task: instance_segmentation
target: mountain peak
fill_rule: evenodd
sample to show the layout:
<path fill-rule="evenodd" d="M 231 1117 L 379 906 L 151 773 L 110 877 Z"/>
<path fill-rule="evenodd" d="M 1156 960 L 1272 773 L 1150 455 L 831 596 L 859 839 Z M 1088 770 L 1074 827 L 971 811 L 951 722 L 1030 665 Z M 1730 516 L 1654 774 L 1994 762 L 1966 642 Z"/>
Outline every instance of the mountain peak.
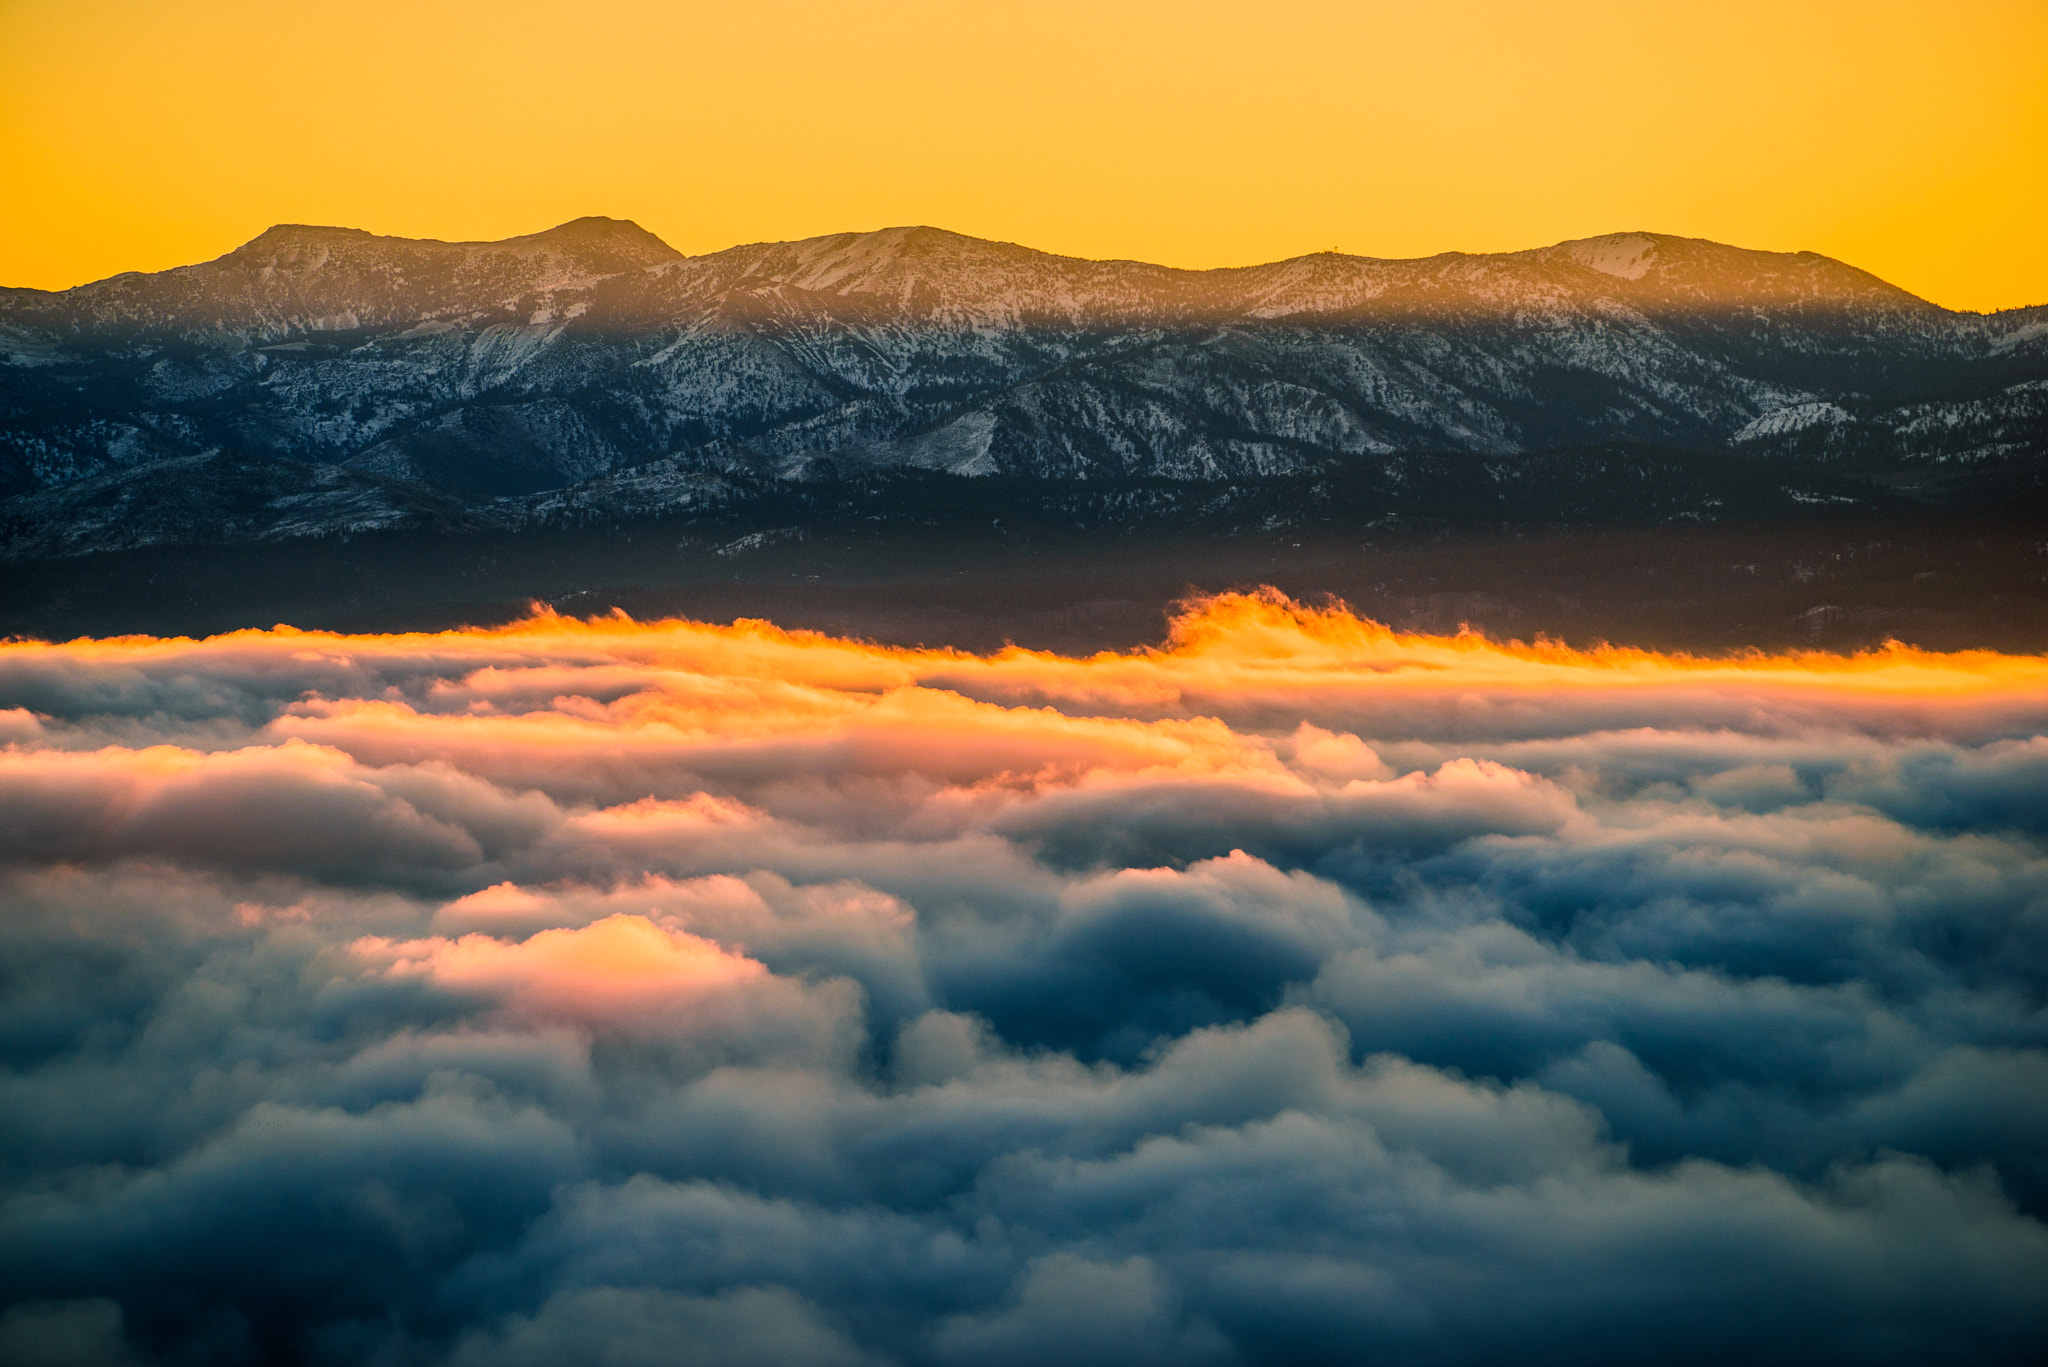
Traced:
<path fill-rule="evenodd" d="M 603 235 L 624 232 L 660 240 L 632 220 L 614 218 L 605 215 L 583 215 L 560 224 L 538 235 Z"/>
<path fill-rule="evenodd" d="M 615 269 L 679 259 L 684 255 L 633 221 L 599 216 L 583 216 L 539 232 L 502 239 L 453 241 L 380 235 L 356 228 L 290 223 L 273 225 L 229 254 L 234 257 L 265 257 L 281 253 L 343 246 L 404 252 L 520 253 L 538 247 Z"/>
<path fill-rule="evenodd" d="M 1937 311 L 1934 306 L 1867 272 L 1813 251 L 1782 252 L 1738 247 L 1702 238 L 1638 231 L 1571 240 L 1525 255 L 1567 260 L 1615 280 L 1634 297 L 1662 297 L 1674 302 L 1733 304 L 1759 302 L 1841 305 L 1854 301 Z"/>
<path fill-rule="evenodd" d="M 631 220 L 591 215 L 576 218 L 541 232 L 487 245 L 542 244 L 583 255 L 594 252 L 631 260 L 634 264 L 645 265 L 683 258 L 683 254 L 652 233 Z"/>
<path fill-rule="evenodd" d="M 365 242 L 378 240 L 377 235 L 361 229 L 337 226 L 290 223 L 273 224 L 238 248 L 237 253 L 317 242 L 349 241 Z"/>
<path fill-rule="evenodd" d="M 1630 232 L 1576 240 L 1560 244 L 1560 250 L 1569 258 L 1598 272 L 1631 281 L 1639 279 L 1650 270 L 1657 260 L 1660 235 L 1638 232 Z"/>

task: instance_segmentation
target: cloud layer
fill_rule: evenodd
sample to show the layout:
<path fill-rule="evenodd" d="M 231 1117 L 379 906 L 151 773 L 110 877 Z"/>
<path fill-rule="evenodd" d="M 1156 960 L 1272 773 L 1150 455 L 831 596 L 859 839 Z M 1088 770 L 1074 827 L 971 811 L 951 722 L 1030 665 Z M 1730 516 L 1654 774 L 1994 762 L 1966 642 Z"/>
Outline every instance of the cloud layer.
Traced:
<path fill-rule="evenodd" d="M 0 1357 L 62 1363 L 1076 1363 L 2037 1361 L 2048 1331 L 2048 659 L 1913 652 L 1701 660 L 1413 636 L 1262 594 L 1195 604 L 1164 649 L 1086 659 L 886 650 L 772 628 L 539 617 L 499 630 L 375 638 L 277 631 L 0 648 Z"/>

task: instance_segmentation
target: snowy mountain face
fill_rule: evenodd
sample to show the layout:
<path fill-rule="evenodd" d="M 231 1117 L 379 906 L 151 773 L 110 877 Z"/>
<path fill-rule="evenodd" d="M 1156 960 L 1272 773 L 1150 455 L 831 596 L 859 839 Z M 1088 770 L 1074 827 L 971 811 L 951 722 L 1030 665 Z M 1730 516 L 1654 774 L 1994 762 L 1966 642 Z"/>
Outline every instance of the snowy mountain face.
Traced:
<path fill-rule="evenodd" d="M 926 228 L 896 228 L 683 256 L 629 222 L 586 219 L 496 244 L 417 242 L 334 228 L 277 227 L 217 261 L 58 291 L 0 290 L 0 492 L 28 492 L 220 451 L 293 470 L 335 467 L 323 495 L 373 520 L 401 486 L 476 496 L 534 495 L 589 483 L 651 491 L 727 474 L 790 475 L 873 466 L 1074 479 L 1138 476 L 1230 478 L 1301 471 L 1331 459 L 1427 451 L 1500 455 L 1609 442 L 1962 463 L 2043 455 L 2048 309 L 1985 316 L 1948 313 L 1838 261 L 1631 233 L 1509 254 L 1392 261 L 1323 254 L 1248 268 L 1204 271 L 1067 258 Z"/>

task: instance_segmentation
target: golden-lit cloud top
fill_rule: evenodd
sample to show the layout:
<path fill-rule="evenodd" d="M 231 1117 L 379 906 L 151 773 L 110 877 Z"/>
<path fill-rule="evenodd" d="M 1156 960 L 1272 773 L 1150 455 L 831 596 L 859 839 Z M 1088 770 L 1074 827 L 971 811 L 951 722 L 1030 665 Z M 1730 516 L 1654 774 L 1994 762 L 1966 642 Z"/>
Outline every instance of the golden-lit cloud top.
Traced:
<path fill-rule="evenodd" d="M 497 628 L 390 636 L 298 631 L 0 645 L 0 1278 L 24 1299 L 0 1313 L 0 1351 L 63 1342 L 92 1362 L 218 1356 L 223 1323 L 278 1356 L 448 1365 L 664 1360 L 684 1341 L 709 1360 L 811 1364 L 1280 1363 L 1376 1356 L 1472 1365 L 1567 1341 L 1574 1361 L 1855 1359 L 1875 1322 L 1904 1357 L 2026 1363 L 2048 1336 L 2048 913 L 2048 657 L 1911 650 L 1700 657 L 1408 633 L 1265 591 L 1189 603 L 1162 647 L 1090 656 L 893 649 L 772 626 L 537 615 Z"/>
<path fill-rule="evenodd" d="M 597 212 L 636 219 L 684 251 L 918 222 L 1076 255 L 1197 266 L 1245 264 L 1330 248 L 1381 257 L 1514 249 L 1612 231 L 1653 230 L 1840 257 L 1949 307 L 2005 307 L 2048 300 L 2037 228 L 2048 208 L 2048 11 L 2033 0 L 1803 4 L 1476 0 L 1422 6 L 1302 1 L 1256 8 L 1214 4 L 677 4 L 663 0 L 278 6 L 239 0 L 82 0 L 0 5 L 0 165 L 19 209 L 0 224 L 0 284 L 51 287 L 213 257 L 277 222 L 330 223 L 401 236 L 495 239 Z"/>

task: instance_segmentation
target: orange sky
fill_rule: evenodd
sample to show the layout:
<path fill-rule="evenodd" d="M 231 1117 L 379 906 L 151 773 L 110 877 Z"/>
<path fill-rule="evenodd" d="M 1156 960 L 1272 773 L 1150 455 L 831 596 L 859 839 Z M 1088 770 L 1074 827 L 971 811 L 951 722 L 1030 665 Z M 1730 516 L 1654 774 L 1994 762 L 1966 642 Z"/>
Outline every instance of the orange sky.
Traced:
<path fill-rule="evenodd" d="M 685 251 L 916 221 L 1090 257 L 1123 256 L 1190 266 L 1252 263 L 1330 247 L 1375 256 L 1509 249 L 1609 231 L 1647 229 L 1839 256 L 1952 308 L 1996 308 L 2048 300 L 2048 0 L 1680 0 L 1461 0 L 1120 3 L 1116 0 L 674 3 L 651 0 L 352 0 L 348 5 L 236 0 L 0 0 L 0 284 L 59 288 L 126 269 L 157 269 L 218 255 L 281 220 L 453 239 L 511 236 L 591 212 L 633 218 Z"/>

